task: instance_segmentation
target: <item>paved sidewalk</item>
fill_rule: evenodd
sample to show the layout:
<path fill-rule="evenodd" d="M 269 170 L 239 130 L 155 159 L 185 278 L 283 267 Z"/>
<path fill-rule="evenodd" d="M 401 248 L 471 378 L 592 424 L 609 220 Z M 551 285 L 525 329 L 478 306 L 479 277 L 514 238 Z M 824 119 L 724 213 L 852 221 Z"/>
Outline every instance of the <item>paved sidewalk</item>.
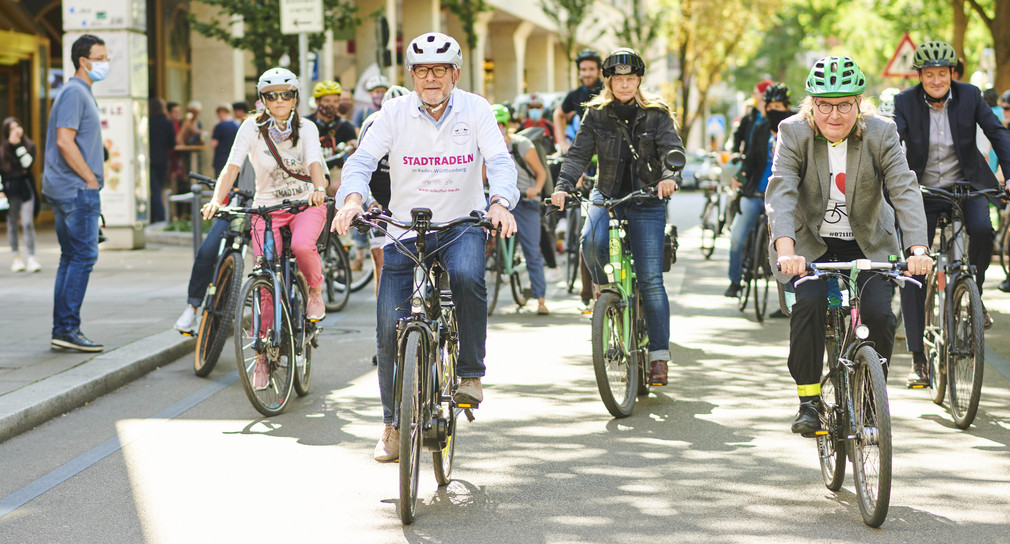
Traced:
<path fill-rule="evenodd" d="M 192 263 L 191 237 L 163 234 L 149 239 L 148 248 L 141 250 L 102 250 L 92 274 L 82 310 L 82 330 L 92 340 L 105 345 L 105 352 L 96 354 L 50 349 L 53 290 L 60 249 L 52 225 L 42 227 L 37 233 L 37 256 L 43 268 L 38 274 L 14 273 L 10 270 L 10 250 L 5 242 L 0 250 L 0 378 L 0 441 L 28 430 L 50 419 L 82 405 L 162 365 L 175 360 L 193 349 L 194 341 L 177 333 L 171 327 L 185 305 L 186 288 Z"/>

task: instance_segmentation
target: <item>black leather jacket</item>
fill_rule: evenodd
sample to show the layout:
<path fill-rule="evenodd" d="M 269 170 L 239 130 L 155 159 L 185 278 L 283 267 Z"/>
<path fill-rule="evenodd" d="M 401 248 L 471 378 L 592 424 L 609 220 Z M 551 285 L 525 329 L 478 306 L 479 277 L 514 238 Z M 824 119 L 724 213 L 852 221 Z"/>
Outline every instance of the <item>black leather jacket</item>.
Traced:
<path fill-rule="evenodd" d="M 604 196 L 612 197 L 621 184 L 620 176 L 626 171 L 625 156 L 630 160 L 630 153 L 624 153 L 627 144 L 617 123 L 620 122 L 611 104 L 601 109 L 586 109 L 586 115 L 562 165 L 556 191 L 572 192 L 578 179 L 586 170 L 594 153 L 598 156 L 598 175 L 597 187 Z M 637 172 L 635 187 L 653 186 L 663 179 L 677 179 L 676 174 L 666 166 L 664 159 L 668 151 L 675 148 L 683 151 L 683 145 L 670 114 L 665 108 L 653 107 L 644 109 L 638 107 L 631 136 L 640 161 L 648 160 L 654 173 L 650 179 L 643 179 L 642 168 L 633 163 L 631 172 Z"/>

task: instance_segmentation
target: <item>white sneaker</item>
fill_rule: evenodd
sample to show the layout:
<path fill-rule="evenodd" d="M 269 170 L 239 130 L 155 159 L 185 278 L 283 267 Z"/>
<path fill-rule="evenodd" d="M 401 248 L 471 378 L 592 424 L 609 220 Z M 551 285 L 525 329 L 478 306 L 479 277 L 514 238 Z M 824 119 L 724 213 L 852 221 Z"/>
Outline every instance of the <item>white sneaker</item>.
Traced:
<path fill-rule="evenodd" d="M 175 329 L 182 333 L 187 333 L 192 334 L 195 328 L 196 314 L 196 310 L 191 306 L 187 305 L 185 309 L 176 322 L 174 326 Z"/>
<path fill-rule="evenodd" d="M 29 256 L 27 260 L 27 271 L 31 273 L 40 272 L 41 268 L 40 264 L 34 256 Z"/>
<path fill-rule="evenodd" d="M 399 450 L 399 431 L 391 425 L 385 425 L 383 433 L 375 447 L 373 454 L 374 459 L 379 462 L 390 462 L 398 460 Z"/>
<path fill-rule="evenodd" d="M 10 269 L 14 272 L 20 272 L 25 271 L 25 264 L 23 260 L 18 256 L 14 256 L 12 264 Z"/>

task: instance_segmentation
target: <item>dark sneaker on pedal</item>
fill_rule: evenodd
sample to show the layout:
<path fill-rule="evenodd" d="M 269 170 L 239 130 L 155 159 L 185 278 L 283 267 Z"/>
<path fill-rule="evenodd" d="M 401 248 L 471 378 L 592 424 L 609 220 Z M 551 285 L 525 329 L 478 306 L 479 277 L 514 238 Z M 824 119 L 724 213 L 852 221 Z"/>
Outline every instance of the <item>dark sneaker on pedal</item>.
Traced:
<path fill-rule="evenodd" d="M 58 348 L 69 349 L 84 352 L 100 352 L 104 350 L 104 345 L 96 343 L 87 338 L 79 329 L 71 332 L 59 333 L 54 333 L 51 339 L 51 348 Z"/>
<path fill-rule="evenodd" d="M 657 386 L 665 386 L 668 382 L 668 366 L 667 361 L 656 360 L 651 362 L 651 366 L 649 379 L 650 385 Z"/>
<path fill-rule="evenodd" d="M 730 285 L 724 293 L 724 297 L 731 298 L 735 298 L 739 297 L 739 293 L 741 289 L 741 285 L 738 283 L 731 283 Z"/>
<path fill-rule="evenodd" d="M 927 362 L 922 352 L 913 352 L 913 364 L 912 369 L 906 380 L 906 388 L 917 388 L 928 387 L 929 382 Z"/>
<path fill-rule="evenodd" d="M 383 433 L 375 447 L 373 455 L 374 459 L 379 462 L 392 462 L 398 460 L 399 446 L 399 430 L 392 425 L 385 425 Z"/>
<path fill-rule="evenodd" d="M 482 402 L 483 398 L 482 391 L 482 387 L 480 378 L 464 378 L 461 381 L 454 395 L 454 401 L 458 404 L 477 405 Z"/>
<path fill-rule="evenodd" d="M 1008 293 L 1010 293 L 1010 276 L 1007 277 L 1007 278 L 998 285 L 998 289 L 1003 292 Z"/>
<path fill-rule="evenodd" d="M 800 403 L 799 409 L 796 418 L 791 427 L 791 432 L 803 435 L 805 437 L 813 437 L 815 433 L 821 429 L 820 422 L 820 401 L 807 401 Z"/>

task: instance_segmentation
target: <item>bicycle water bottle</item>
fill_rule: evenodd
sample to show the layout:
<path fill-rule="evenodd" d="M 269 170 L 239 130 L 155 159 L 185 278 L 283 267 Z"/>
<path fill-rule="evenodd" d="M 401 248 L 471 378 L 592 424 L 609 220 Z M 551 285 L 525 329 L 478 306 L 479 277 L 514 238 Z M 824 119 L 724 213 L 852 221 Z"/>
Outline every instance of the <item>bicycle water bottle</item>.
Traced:
<path fill-rule="evenodd" d="M 828 284 L 828 306 L 831 308 L 839 308 L 842 304 L 842 292 L 838 280 L 834 278 L 830 278 Z"/>

